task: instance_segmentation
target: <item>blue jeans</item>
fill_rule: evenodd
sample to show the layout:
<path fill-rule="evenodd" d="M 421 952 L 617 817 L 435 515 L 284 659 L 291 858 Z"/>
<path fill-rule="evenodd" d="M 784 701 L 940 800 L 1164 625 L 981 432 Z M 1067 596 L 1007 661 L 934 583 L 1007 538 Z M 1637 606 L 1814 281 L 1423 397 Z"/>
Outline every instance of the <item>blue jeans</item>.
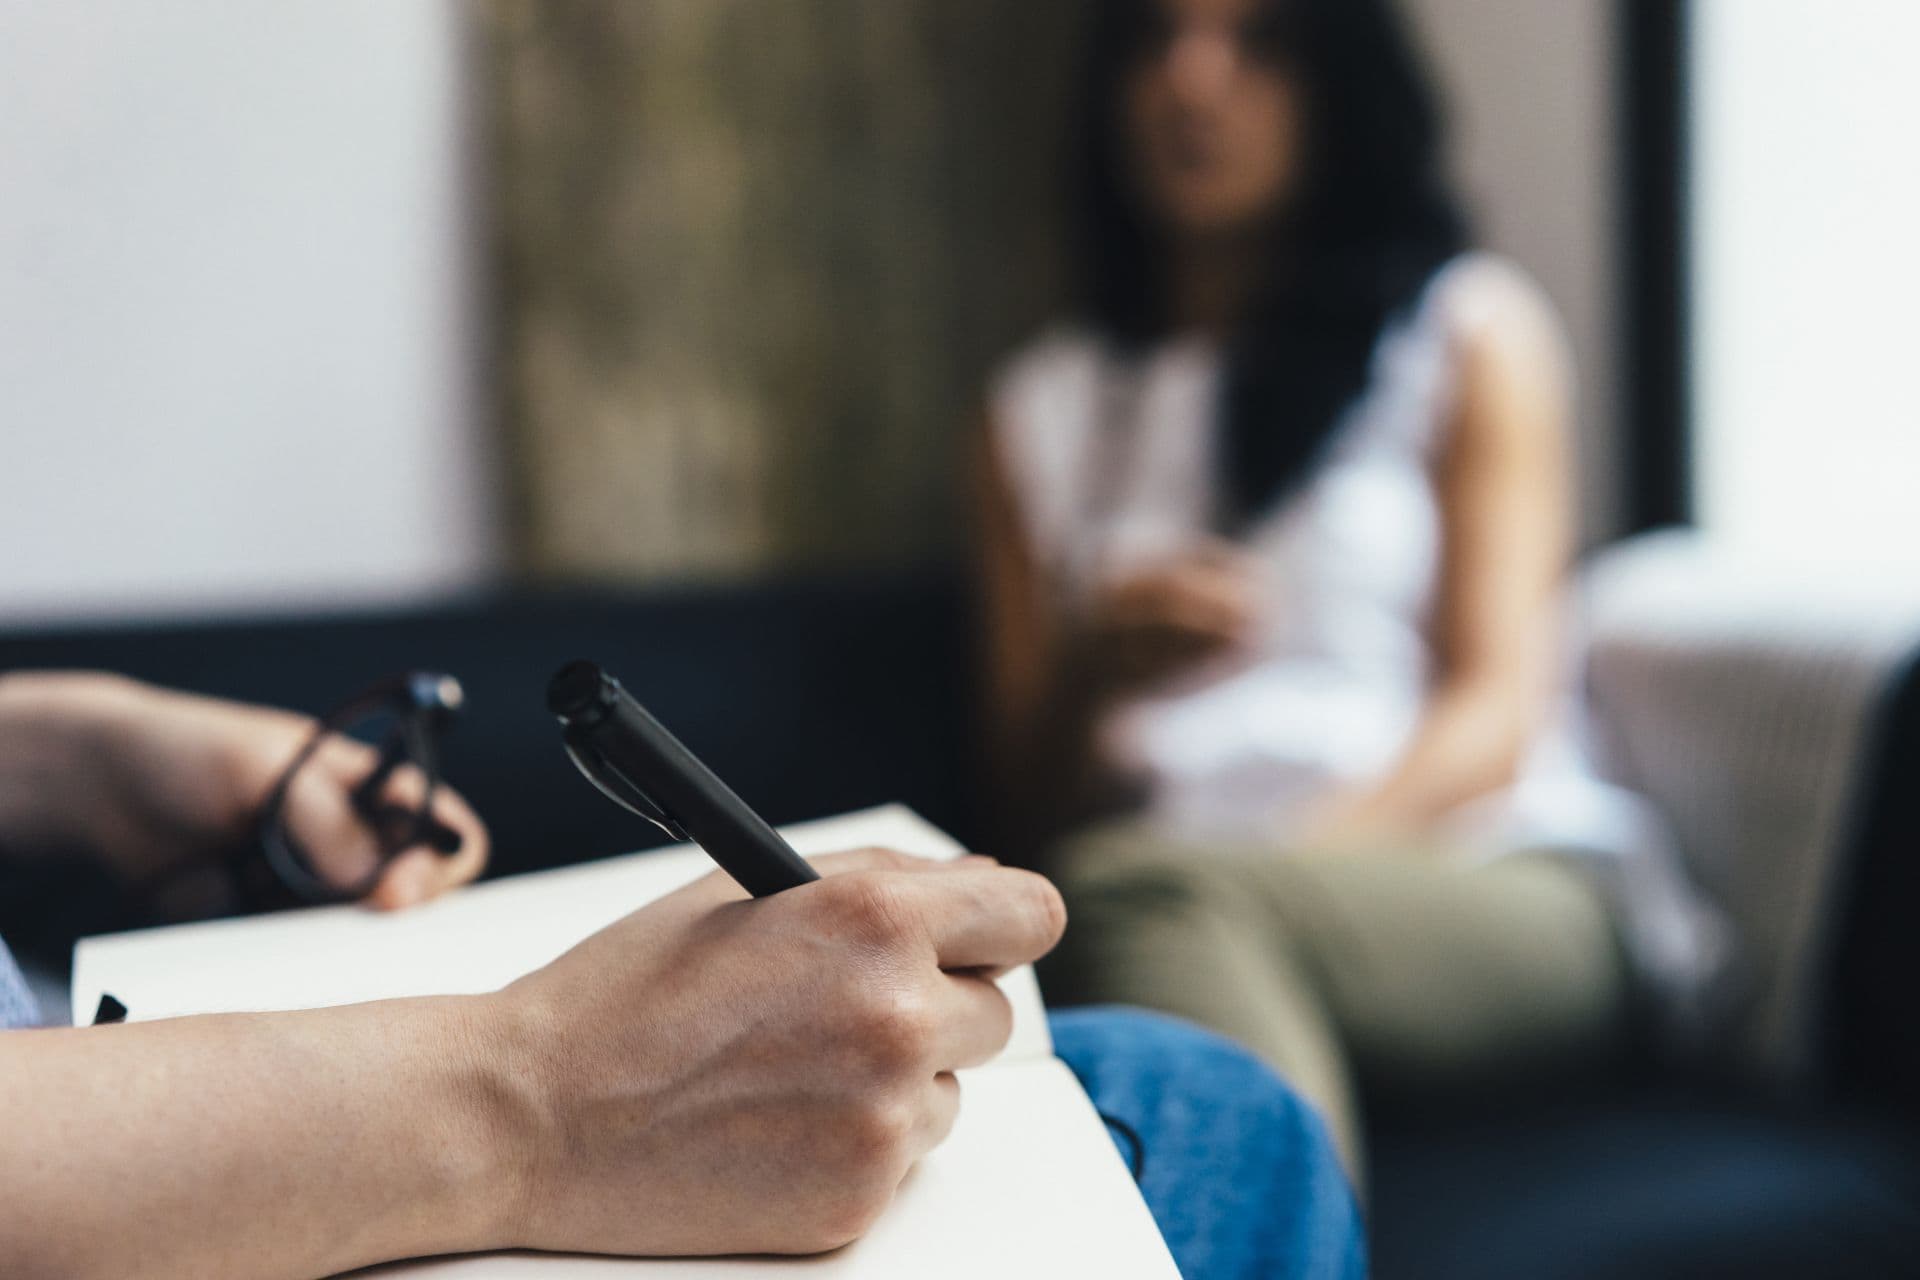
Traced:
<path fill-rule="evenodd" d="M 1362 1280 L 1367 1270 L 1364 1236 L 1356 1204 L 1318 1116 L 1259 1061 L 1224 1037 L 1164 1016 L 1127 1009 L 1093 1008 L 1054 1013 L 1050 1021 L 1058 1055 L 1074 1071 L 1102 1114 L 1111 1119 L 1122 1155 L 1139 1170 L 1140 1188 L 1186 1280 Z"/>
<path fill-rule="evenodd" d="M 0 1030 L 38 1025 L 39 1015 L 32 995 L 4 941 L 0 939 Z"/>

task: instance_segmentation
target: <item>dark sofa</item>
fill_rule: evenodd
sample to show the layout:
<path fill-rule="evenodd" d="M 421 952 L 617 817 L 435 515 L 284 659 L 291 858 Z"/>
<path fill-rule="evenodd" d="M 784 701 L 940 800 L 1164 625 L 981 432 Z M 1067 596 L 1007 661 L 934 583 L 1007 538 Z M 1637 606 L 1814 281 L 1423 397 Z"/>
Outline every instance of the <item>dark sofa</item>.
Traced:
<path fill-rule="evenodd" d="M 280 620 L 32 632 L 0 637 L 0 667 L 102 667 L 189 689 L 317 711 L 378 676 L 413 667 L 452 670 L 466 683 L 469 705 L 447 745 L 447 772 L 492 824 L 497 875 L 658 844 L 657 832 L 594 795 L 565 762 L 541 700 L 545 678 L 565 658 L 601 660 L 773 821 L 791 821 L 899 799 L 969 842 L 981 830 L 969 784 L 970 705 L 963 610 L 954 582 L 932 577 L 789 582 L 707 589 L 502 594 L 414 610 Z M 1920 976 L 1910 931 L 1920 845 L 1920 682 L 1910 671 L 1872 737 L 1873 774 L 1850 850 L 1850 924 L 1834 957 L 1828 1088 L 1819 1096 L 1766 1094 L 1644 1076 L 1575 1097 L 1492 1100 L 1417 1116 L 1383 1117 L 1374 1136 L 1372 1220 L 1379 1277 L 1920 1276 L 1920 1153 L 1905 1110 L 1920 1064 L 1911 990 L 1883 975 Z M 47 912 L 34 912 L 43 960 L 64 945 Z"/>

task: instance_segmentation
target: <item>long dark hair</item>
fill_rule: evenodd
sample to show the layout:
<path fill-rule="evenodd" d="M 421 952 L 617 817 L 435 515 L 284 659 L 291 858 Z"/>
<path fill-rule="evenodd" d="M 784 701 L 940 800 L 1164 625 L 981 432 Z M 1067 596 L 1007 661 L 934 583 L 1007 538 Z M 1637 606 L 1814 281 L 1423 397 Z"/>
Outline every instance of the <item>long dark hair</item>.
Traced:
<path fill-rule="evenodd" d="M 1305 118 L 1305 172 L 1284 224 L 1276 218 L 1268 269 L 1229 343 L 1221 406 L 1224 519 L 1230 531 L 1274 508 L 1310 474 L 1343 412 L 1365 386 L 1379 337 L 1387 324 L 1410 307 L 1434 272 L 1467 244 L 1466 222 L 1442 172 L 1440 110 L 1424 69 L 1390 0 L 1263 0 L 1247 37 L 1285 65 L 1301 86 Z M 1096 0 L 1083 85 L 1078 244 L 1085 316 L 1122 354 L 1135 354 L 1168 332 L 1167 252 L 1131 181 L 1119 106 L 1125 79 L 1165 26 L 1158 0 Z"/>

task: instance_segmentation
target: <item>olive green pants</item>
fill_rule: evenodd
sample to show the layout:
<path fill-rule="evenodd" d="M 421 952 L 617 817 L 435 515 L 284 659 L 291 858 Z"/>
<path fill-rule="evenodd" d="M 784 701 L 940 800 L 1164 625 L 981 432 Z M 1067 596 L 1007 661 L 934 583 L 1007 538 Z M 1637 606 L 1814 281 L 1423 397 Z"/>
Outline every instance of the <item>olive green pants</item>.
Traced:
<path fill-rule="evenodd" d="M 1364 1181 L 1358 1096 L 1421 1099 L 1562 1073 L 1572 1075 L 1606 1069 L 1624 1048 L 1630 984 L 1604 901 L 1574 863 L 1548 855 L 1515 857 L 1464 870 L 1433 854 L 1373 852 L 1294 854 L 1275 848 L 1183 848 L 1145 830 L 1114 826 L 1078 839 L 1066 852 L 1059 875 L 1071 917 L 1066 939 L 1043 976 L 1055 1001 L 1130 1003 L 1173 1013 L 1219 1030 L 1251 1048 L 1320 1108 L 1356 1186 Z"/>

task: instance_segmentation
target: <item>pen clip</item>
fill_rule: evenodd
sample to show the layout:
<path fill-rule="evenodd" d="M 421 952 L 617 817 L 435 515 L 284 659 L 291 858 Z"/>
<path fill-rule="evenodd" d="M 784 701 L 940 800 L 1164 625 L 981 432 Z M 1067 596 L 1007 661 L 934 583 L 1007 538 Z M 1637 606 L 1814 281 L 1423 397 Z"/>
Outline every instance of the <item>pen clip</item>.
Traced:
<path fill-rule="evenodd" d="M 575 741 L 572 734 L 567 734 L 564 748 L 581 773 L 606 796 L 617 804 L 655 824 L 677 842 L 690 842 L 692 838 L 681 825 L 678 819 L 643 788 L 626 776 L 596 751 Z"/>

